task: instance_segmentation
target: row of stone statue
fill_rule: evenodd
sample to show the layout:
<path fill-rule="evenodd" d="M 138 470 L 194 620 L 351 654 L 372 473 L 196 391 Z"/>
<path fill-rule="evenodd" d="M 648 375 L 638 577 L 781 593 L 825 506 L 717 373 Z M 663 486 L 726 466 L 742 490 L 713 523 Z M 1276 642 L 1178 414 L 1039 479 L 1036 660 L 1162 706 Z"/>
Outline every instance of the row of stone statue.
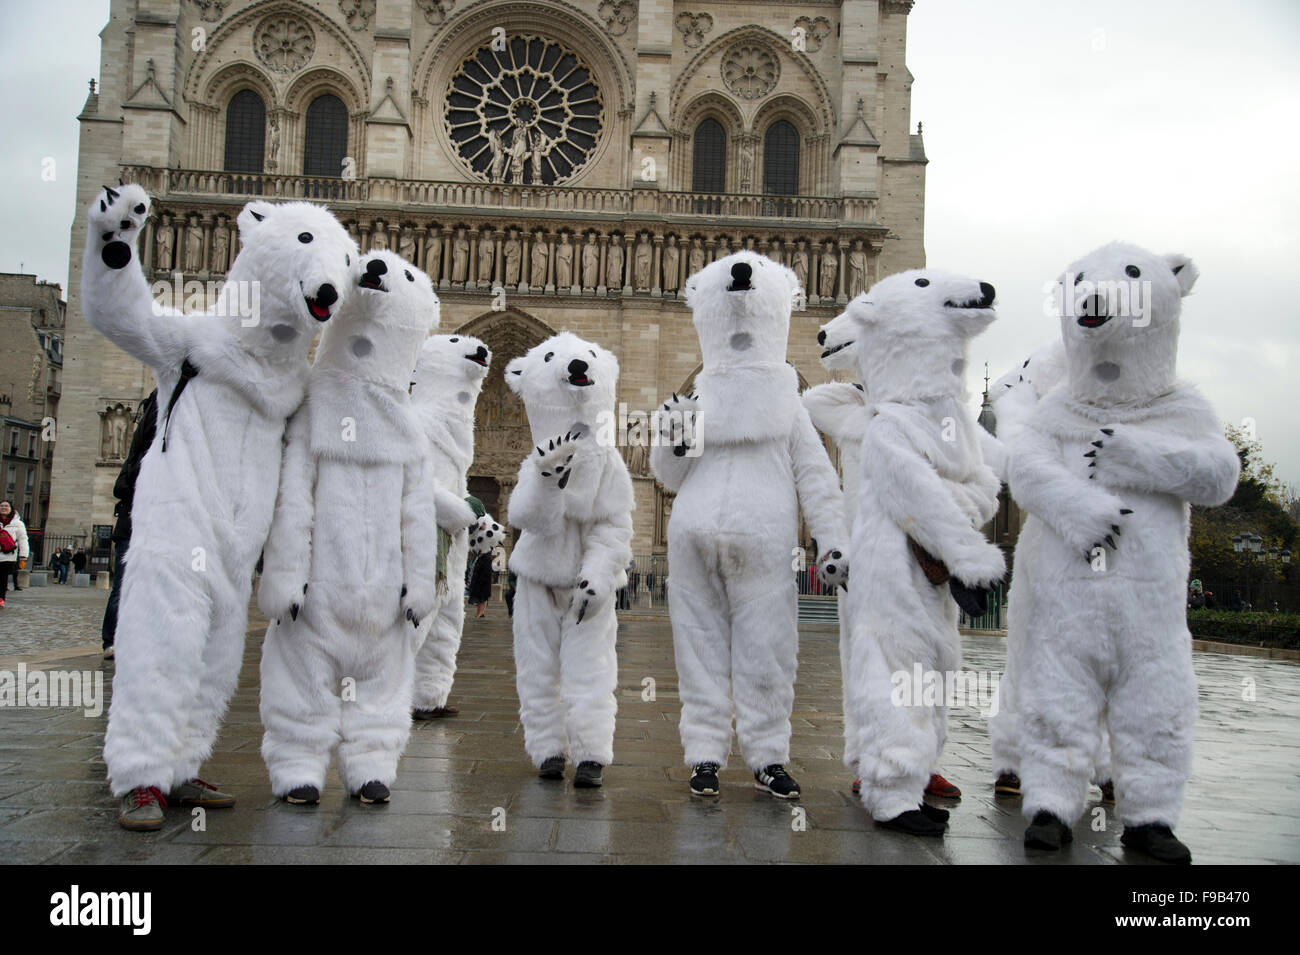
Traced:
<path fill-rule="evenodd" d="M 869 287 L 871 254 L 861 237 L 850 242 L 713 237 L 620 233 L 527 232 L 523 229 L 390 227 L 378 220 L 366 224 L 348 223 L 348 228 L 361 248 L 388 249 L 392 244 L 402 257 L 420 264 L 440 288 L 505 288 L 510 290 L 577 294 L 613 292 L 663 294 L 680 292 L 687 278 L 709 263 L 741 248 L 753 249 L 794 270 L 810 301 L 847 301 Z M 174 217 L 163 212 L 153 225 L 154 269 L 165 272 L 177 269 L 189 274 L 224 274 L 230 263 L 231 230 L 226 217 L 194 214 Z"/>

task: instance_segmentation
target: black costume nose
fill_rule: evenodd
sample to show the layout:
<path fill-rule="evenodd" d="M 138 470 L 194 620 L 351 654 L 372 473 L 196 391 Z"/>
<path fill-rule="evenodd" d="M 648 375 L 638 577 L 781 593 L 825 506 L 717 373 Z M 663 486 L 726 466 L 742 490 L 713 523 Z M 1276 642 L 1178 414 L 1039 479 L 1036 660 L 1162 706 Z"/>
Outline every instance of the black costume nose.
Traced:
<path fill-rule="evenodd" d="M 733 287 L 743 288 L 749 286 L 752 273 L 752 268 L 748 263 L 742 262 L 738 262 L 733 264 L 731 271 L 733 279 Z"/>
<path fill-rule="evenodd" d="M 817 340 L 819 345 L 825 345 L 826 335 L 824 330 L 818 332 Z"/>
<path fill-rule="evenodd" d="M 366 272 L 376 276 L 384 275 L 387 271 L 387 267 L 383 260 L 377 258 L 369 261 L 366 266 Z"/>
<path fill-rule="evenodd" d="M 996 290 L 990 283 L 984 282 L 980 282 L 980 288 L 982 293 L 981 306 L 986 307 L 991 306 L 996 296 Z"/>
<path fill-rule="evenodd" d="M 486 360 L 488 356 L 488 352 L 485 346 L 480 345 L 475 352 L 475 357 L 481 360 Z"/>
<path fill-rule="evenodd" d="M 580 359 L 573 359 L 567 367 L 571 376 L 584 376 L 588 368 L 588 363 Z"/>
<path fill-rule="evenodd" d="M 320 286 L 314 300 L 320 305 L 327 308 L 336 302 L 339 297 L 335 287 L 331 284 L 327 283 Z"/>

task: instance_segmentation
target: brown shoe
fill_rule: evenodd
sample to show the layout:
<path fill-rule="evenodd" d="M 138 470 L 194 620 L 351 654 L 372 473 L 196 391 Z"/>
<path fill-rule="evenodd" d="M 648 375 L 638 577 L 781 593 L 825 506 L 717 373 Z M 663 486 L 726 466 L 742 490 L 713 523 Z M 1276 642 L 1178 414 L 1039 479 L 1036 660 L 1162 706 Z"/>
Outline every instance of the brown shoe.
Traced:
<path fill-rule="evenodd" d="M 140 786 L 125 794 L 121 799 L 119 810 L 119 822 L 123 828 L 134 831 L 156 831 L 161 829 L 164 821 L 164 809 L 167 805 L 167 801 L 158 787 L 148 787 Z"/>
<path fill-rule="evenodd" d="M 415 720 L 431 720 L 456 716 L 460 712 L 458 708 L 444 705 L 444 706 L 431 709 L 414 709 L 412 715 Z"/>

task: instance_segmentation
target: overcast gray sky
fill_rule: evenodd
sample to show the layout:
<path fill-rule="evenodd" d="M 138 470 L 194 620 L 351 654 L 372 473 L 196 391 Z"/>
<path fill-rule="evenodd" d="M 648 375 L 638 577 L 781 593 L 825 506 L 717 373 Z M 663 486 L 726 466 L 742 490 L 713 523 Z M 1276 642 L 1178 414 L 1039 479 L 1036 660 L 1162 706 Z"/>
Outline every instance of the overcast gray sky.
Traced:
<path fill-rule="evenodd" d="M 1233 4 L 1195 0 L 986 0 L 918 0 L 909 22 L 908 64 L 915 77 L 912 121 L 923 121 L 928 155 L 926 241 L 929 264 L 989 280 L 999 289 L 1000 319 L 973 348 L 973 369 L 989 361 L 994 378 L 1014 360 L 1059 332 L 1043 311 L 1043 284 L 1080 255 L 1114 238 L 1193 256 L 1202 273 L 1194 294 L 1185 300 L 1180 372 L 1202 386 L 1225 420 L 1254 419 L 1267 456 L 1277 462 L 1283 479 L 1300 483 L 1298 291 L 1300 223 L 1296 122 L 1300 114 L 1300 4 L 1293 0 L 1246 0 Z M 98 33 L 108 19 L 107 0 L 5 0 L 6 26 L 0 37 L 0 123 L 5 145 L 0 153 L 5 229 L 0 235 L 0 271 L 25 270 L 66 285 L 69 228 L 74 212 L 78 113 L 99 63 Z M 55 159 L 55 181 L 41 179 L 45 157 Z"/>

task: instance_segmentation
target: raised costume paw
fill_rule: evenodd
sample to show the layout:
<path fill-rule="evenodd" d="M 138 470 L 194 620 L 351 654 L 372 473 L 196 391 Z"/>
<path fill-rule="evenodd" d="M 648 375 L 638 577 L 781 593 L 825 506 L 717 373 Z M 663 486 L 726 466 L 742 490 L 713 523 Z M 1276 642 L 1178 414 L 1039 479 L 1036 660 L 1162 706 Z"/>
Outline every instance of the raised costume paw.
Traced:
<path fill-rule="evenodd" d="M 837 587 L 843 587 L 846 592 L 848 588 L 847 584 L 849 571 L 847 552 L 840 548 L 829 548 L 818 560 L 818 571 L 825 588 L 832 591 Z"/>
<path fill-rule="evenodd" d="M 946 563 L 951 576 L 968 588 L 987 588 L 998 582 L 1004 577 L 1006 570 L 1005 558 L 1000 548 L 982 539 L 978 543 L 960 548 Z"/>
<path fill-rule="evenodd" d="M 576 450 L 576 443 L 582 436 L 582 432 L 569 432 L 564 435 L 550 440 L 546 448 L 538 447 L 534 463 L 543 478 L 553 483 L 557 488 L 562 489 L 566 487 L 572 474 L 571 464 Z"/>
<path fill-rule="evenodd" d="M 575 588 L 570 607 L 576 609 L 576 623 L 580 624 L 587 615 L 603 605 L 612 595 L 611 589 L 590 579 L 583 579 Z"/>
<path fill-rule="evenodd" d="M 698 414 L 699 407 L 697 393 L 692 393 L 684 396 L 673 395 L 656 414 L 661 442 L 672 447 L 676 456 L 686 456 L 696 443 Z"/>
<path fill-rule="evenodd" d="M 103 192 L 92 204 L 88 220 L 89 240 L 99 245 L 101 259 L 108 268 L 116 270 L 126 267 L 131 261 L 137 237 L 148 216 L 149 199 L 143 188 L 134 183 L 113 187 L 105 186 Z"/>
<path fill-rule="evenodd" d="M 1099 429 L 1097 436 L 1084 456 L 1089 459 L 1089 478 L 1101 475 L 1103 483 L 1109 487 L 1128 487 L 1139 486 L 1144 482 L 1140 462 L 1141 450 L 1137 443 L 1139 439 L 1131 431 L 1120 426 L 1112 426 Z"/>

